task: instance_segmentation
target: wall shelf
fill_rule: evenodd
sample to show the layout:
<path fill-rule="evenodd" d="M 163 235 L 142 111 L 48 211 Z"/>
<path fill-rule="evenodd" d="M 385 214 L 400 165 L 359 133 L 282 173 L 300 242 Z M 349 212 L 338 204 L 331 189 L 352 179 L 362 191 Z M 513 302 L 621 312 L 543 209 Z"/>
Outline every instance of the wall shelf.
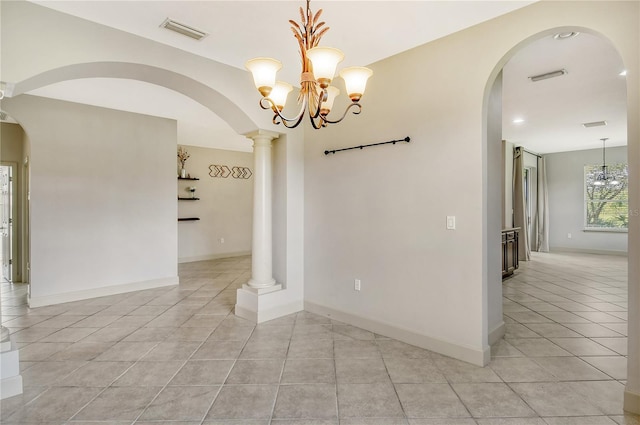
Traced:
<path fill-rule="evenodd" d="M 184 197 L 178 197 L 178 200 L 180 200 L 193 201 L 200 200 L 200 198 Z"/>
<path fill-rule="evenodd" d="M 184 218 L 178 218 L 178 221 L 196 221 L 200 220 L 200 218 L 194 217 L 186 217 Z"/>
<path fill-rule="evenodd" d="M 191 177 L 178 177 L 178 180 L 200 180 L 199 178 Z"/>

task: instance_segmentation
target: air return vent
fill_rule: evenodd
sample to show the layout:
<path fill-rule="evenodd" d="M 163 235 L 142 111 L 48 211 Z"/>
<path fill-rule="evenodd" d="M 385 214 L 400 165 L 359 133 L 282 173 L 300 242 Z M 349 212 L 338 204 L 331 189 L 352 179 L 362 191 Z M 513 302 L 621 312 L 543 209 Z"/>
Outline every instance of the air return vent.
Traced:
<path fill-rule="evenodd" d="M 606 126 L 608 122 L 604 121 L 597 121 L 595 122 L 583 123 L 582 125 L 586 128 L 597 127 L 602 126 Z"/>
<path fill-rule="evenodd" d="M 542 74 L 529 77 L 532 82 L 535 82 L 551 78 L 562 76 L 567 74 L 568 73 L 565 68 L 560 70 L 558 70 Z"/>
<path fill-rule="evenodd" d="M 180 23 L 169 18 L 168 18 L 159 26 L 167 29 L 189 37 L 199 41 L 207 36 L 208 34 L 200 30 L 194 28 L 190 26 Z"/>

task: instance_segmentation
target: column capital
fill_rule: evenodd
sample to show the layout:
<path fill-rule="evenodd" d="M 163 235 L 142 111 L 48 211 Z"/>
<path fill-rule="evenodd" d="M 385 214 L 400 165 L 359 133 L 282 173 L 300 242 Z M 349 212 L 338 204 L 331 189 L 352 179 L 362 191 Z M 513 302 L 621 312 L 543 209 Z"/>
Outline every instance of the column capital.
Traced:
<path fill-rule="evenodd" d="M 280 137 L 280 133 L 275 132 L 267 130 L 259 129 L 254 131 L 244 134 L 244 136 L 254 141 L 268 139 L 269 142 L 276 138 Z"/>

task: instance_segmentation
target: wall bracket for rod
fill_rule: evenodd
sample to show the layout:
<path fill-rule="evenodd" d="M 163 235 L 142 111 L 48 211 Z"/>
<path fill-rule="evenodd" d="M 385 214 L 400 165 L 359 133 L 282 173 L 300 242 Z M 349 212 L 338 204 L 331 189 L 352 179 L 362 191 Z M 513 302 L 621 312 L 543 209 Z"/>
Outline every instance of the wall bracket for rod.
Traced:
<path fill-rule="evenodd" d="M 405 142 L 409 143 L 410 141 L 410 137 L 408 136 L 403 139 L 393 140 L 385 142 L 382 142 L 364 145 L 355 146 L 347 148 L 338 149 L 332 150 L 325 150 L 324 153 L 326 155 L 331 154 L 329 153 L 334 154 L 337 152 L 350 150 L 357 149 L 362 149 L 368 147 L 389 144 L 394 144 L 401 142 Z"/>

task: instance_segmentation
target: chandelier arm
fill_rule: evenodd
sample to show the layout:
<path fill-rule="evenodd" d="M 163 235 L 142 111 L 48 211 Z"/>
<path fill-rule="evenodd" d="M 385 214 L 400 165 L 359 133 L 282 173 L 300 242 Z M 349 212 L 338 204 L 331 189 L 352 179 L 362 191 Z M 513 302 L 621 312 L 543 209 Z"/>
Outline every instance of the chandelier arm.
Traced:
<path fill-rule="evenodd" d="M 319 116 L 323 122 L 325 119 L 321 117 L 321 113 L 322 105 L 326 100 L 327 93 L 325 89 L 322 89 L 318 94 L 317 105 L 316 112 L 312 111 L 312 103 L 313 102 L 309 101 L 309 115 L 312 121 L 316 120 Z M 313 95 L 309 91 L 307 94 L 307 98 Z"/>
<path fill-rule="evenodd" d="M 323 118 L 323 117 L 320 116 L 319 121 L 317 117 L 312 117 L 314 116 L 309 115 L 310 121 L 314 129 L 319 129 L 326 126 L 326 124 Z"/>
<path fill-rule="evenodd" d="M 356 115 L 361 113 L 362 106 L 358 103 L 352 103 L 348 105 L 343 114 L 338 120 L 328 120 L 326 116 L 322 117 L 323 121 L 329 124 L 335 124 L 340 122 L 344 119 L 351 108 L 356 107 L 357 107 L 357 110 L 351 112 Z"/>
<path fill-rule="evenodd" d="M 306 97 L 304 100 L 299 112 L 296 116 L 292 118 L 288 118 L 282 114 L 273 101 L 267 97 L 263 97 L 259 103 L 262 109 L 270 109 L 274 112 L 274 116 L 272 122 L 277 125 L 281 123 L 288 128 L 293 128 L 300 124 L 303 118 L 306 107 L 307 102 Z M 263 102 L 267 102 L 266 104 Z M 294 123 L 293 125 L 290 123 Z"/>

